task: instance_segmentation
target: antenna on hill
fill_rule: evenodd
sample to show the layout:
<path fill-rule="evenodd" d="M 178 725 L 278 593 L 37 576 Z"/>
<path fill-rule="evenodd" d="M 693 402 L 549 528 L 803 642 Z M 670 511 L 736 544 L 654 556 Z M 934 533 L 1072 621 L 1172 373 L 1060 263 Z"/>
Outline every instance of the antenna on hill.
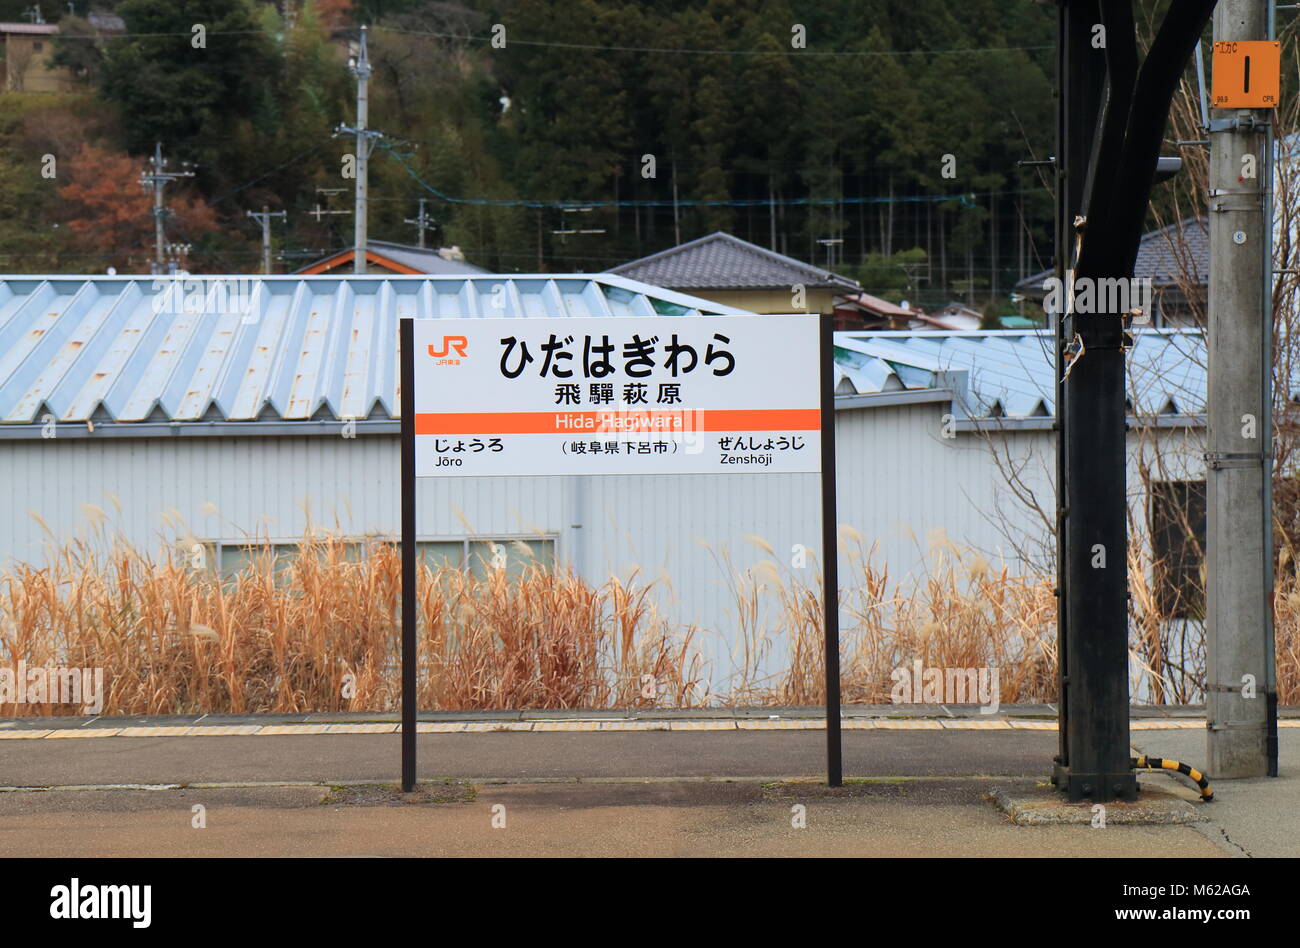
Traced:
<path fill-rule="evenodd" d="M 315 218 L 318 224 L 323 216 L 340 215 L 345 215 L 353 212 L 345 209 L 328 209 L 322 208 L 319 197 L 312 210 L 307 213 Z M 341 188 L 335 189 L 317 188 L 315 192 L 319 195 L 330 195 L 342 193 L 346 190 Z"/>

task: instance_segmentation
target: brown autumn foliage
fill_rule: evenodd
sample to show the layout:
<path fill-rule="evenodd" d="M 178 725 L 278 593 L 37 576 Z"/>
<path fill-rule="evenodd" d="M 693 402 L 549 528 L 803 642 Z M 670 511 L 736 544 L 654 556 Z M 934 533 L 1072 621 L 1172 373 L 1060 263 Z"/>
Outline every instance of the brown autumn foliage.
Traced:
<path fill-rule="evenodd" d="M 72 231 L 75 250 L 103 256 L 113 266 L 141 268 L 152 255 L 154 238 L 153 195 L 138 184 L 145 160 L 84 142 L 78 151 L 60 170 L 66 181 L 59 193 L 65 207 L 65 225 Z M 179 184 L 172 184 L 166 193 L 168 214 L 165 220 L 165 232 L 169 241 L 192 242 L 204 234 L 216 231 L 218 227 L 215 213 L 201 198 L 184 194 Z"/>
<path fill-rule="evenodd" d="M 350 23 L 352 15 L 352 0 L 316 0 L 315 7 L 316 15 L 323 29 L 327 34 L 344 28 Z"/>

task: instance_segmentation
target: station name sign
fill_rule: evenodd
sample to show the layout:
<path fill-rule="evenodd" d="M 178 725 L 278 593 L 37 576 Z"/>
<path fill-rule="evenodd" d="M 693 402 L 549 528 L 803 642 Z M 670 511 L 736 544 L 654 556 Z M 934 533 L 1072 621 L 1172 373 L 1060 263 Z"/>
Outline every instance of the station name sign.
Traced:
<path fill-rule="evenodd" d="M 413 321 L 416 476 L 578 475 L 818 472 L 821 460 L 819 317 L 797 316 L 733 316 L 435 319 Z"/>

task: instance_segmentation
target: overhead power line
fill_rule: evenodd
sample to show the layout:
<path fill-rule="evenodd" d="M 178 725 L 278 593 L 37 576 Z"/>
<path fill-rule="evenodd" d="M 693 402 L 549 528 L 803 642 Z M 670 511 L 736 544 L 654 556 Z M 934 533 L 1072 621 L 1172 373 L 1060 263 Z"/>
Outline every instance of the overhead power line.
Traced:
<path fill-rule="evenodd" d="M 860 57 L 865 58 L 902 57 L 919 55 L 940 56 L 980 55 L 1021 51 L 1030 52 L 1048 51 L 1055 48 L 1050 45 L 873 51 L 867 50 L 766 49 L 739 49 L 640 47 L 574 43 L 542 40 L 523 40 L 510 36 L 506 46 L 567 49 L 597 52 L 618 52 L 675 55 Z M 182 37 L 188 40 L 193 35 L 190 30 L 178 31 L 127 31 L 108 33 L 61 33 L 60 38 L 111 41 L 127 38 L 157 38 Z M 405 29 L 376 25 L 372 29 L 378 32 L 452 40 L 489 45 L 494 36 Z M 206 37 L 261 35 L 281 40 L 287 31 L 257 30 L 207 31 Z"/>
<path fill-rule="evenodd" d="M 483 206 L 568 209 L 586 208 L 681 207 L 742 207 L 811 206 L 944 203 L 957 200 L 963 207 L 974 207 L 976 198 L 1029 193 L 1022 191 L 967 193 L 963 194 L 861 197 L 716 200 L 596 200 L 592 201 L 574 200 L 503 199 L 454 197 L 428 184 L 387 141 L 380 140 L 377 144 L 391 155 L 417 184 L 446 203 Z"/>
<path fill-rule="evenodd" d="M 1053 46 L 976 47 L 951 49 L 870 51 L 860 50 L 768 49 L 737 49 L 634 47 L 533 40 L 520 40 L 509 36 L 506 45 L 579 50 L 659 54 L 773 56 L 819 56 L 871 58 L 922 55 L 962 55 L 1053 50 Z M 376 25 L 374 31 L 405 35 L 424 36 L 435 38 L 460 40 L 465 42 L 489 44 L 494 37 L 418 30 L 408 30 Z"/>
<path fill-rule="evenodd" d="M 326 147 L 326 143 L 322 142 L 313 145 L 296 155 L 250 180 L 224 192 L 208 201 L 209 205 L 228 199 L 237 193 L 261 181 L 275 173 Z"/>

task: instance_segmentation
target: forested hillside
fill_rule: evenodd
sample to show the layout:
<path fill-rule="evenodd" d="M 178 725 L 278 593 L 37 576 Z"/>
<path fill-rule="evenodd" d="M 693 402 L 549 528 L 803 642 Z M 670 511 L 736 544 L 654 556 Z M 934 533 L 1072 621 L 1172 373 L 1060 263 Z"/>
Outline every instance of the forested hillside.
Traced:
<path fill-rule="evenodd" d="M 175 169 L 192 161 L 194 177 L 168 186 L 167 240 L 190 245 L 185 264 L 194 272 L 248 272 L 258 269 L 260 229 L 245 213 L 266 206 L 289 213 L 273 230 L 278 270 L 289 270 L 351 242 L 351 213 L 314 215 L 313 209 L 351 212 L 352 182 L 342 174 L 353 140 L 332 131 L 354 120 L 354 82 L 347 69 L 348 41 L 359 22 L 370 24 L 371 126 L 384 132 L 370 164 L 372 238 L 415 243 L 417 200 L 427 197 L 433 245 L 459 245 L 471 262 L 501 271 L 599 270 L 719 229 L 856 277 L 875 293 L 932 302 L 964 297 L 981 306 L 1050 260 L 1051 197 L 1040 171 L 1015 164 L 1052 153 L 1052 8 L 1025 0 L 821 0 L 805 3 L 746 0 L 516 0 L 512 2 L 124 0 L 94 6 L 122 17 L 125 34 L 98 31 L 84 4 L 43 3 L 45 19 L 61 24 L 54 61 L 76 72 L 80 91 L 54 95 L 9 92 L 0 99 L 0 263 L 7 272 L 147 272 L 154 238 L 149 196 L 137 181 L 156 140 Z M 0 20 L 19 20 L 32 3 L 5 0 Z M 194 47 L 194 24 L 205 27 L 205 47 Z"/>

